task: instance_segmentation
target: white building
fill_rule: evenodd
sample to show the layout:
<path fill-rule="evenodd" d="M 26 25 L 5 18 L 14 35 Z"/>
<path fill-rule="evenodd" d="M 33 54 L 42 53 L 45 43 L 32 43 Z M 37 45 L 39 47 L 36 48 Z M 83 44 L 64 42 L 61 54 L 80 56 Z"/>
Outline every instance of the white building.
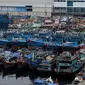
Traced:
<path fill-rule="evenodd" d="M 0 0 L 0 12 L 3 13 L 7 13 L 7 12 L 12 15 L 16 15 L 20 14 L 18 15 L 22 14 L 21 15 L 25 14 L 26 16 L 26 14 L 30 15 L 34 15 L 47 16 L 45 15 L 50 16 L 51 16 L 52 11 L 53 7 L 53 0 Z"/>
<path fill-rule="evenodd" d="M 67 14 L 80 15 L 80 14 L 84 15 L 85 13 L 85 0 L 54 0 L 54 7 L 53 11 L 54 15 L 57 14 Z"/>

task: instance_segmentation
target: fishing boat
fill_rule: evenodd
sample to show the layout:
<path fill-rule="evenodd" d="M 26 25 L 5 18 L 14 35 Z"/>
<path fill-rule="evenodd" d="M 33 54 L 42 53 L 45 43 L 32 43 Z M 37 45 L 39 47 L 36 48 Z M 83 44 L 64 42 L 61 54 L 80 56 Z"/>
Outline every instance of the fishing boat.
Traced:
<path fill-rule="evenodd" d="M 55 83 L 51 77 L 50 75 L 50 77 L 46 79 L 47 78 L 38 78 L 34 80 L 34 84 L 32 85 L 59 85 L 57 79 L 56 79 Z"/>
<path fill-rule="evenodd" d="M 24 49 L 22 49 L 22 51 L 18 57 L 17 60 L 17 64 L 18 68 L 20 68 L 24 67 L 29 66 L 31 58 L 33 57 L 33 53 L 32 55 L 31 51 Z"/>
<path fill-rule="evenodd" d="M 68 38 L 69 36 L 68 40 L 69 42 L 73 42 L 77 44 L 77 45 L 81 44 L 83 39 L 82 40 L 83 37 L 81 35 L 76 33 L 71 33 L 73 34 L 69 34 Z"/>
<path fill-rule="evenodd" d="M 56 33 L 54 33 L 52 37 L 52 41 L 56 42 L 56 43 L 57 46 L 61 46 L 62 43 L 65 42 L 66 39 L 64 39 L 65 36 L 63 32 L 65 31 L 56 31 Z"/>
<path fill-rule="evenodd" d="M 61 45 L 62 49 L 68 51 L 73 50 L 77 50 L 81 47 L 80 46 L 77 42 L 66 42 Z"/>
<path fill-rule="evenodd" d="M 39 47 L 52 48 L 57 48 L 60 44 L 62 42 L 56 42 L 50 41 L 46 39 L 42 39 L 34 38 L 32 39 L 28 39 L 27 44 L 28 42 L 28 46 L 34 46 Z"/>
<path fill-rule="evenodd" d="M 16 54 L 12 54 L 11 51 L 6 51 L 3 53 L 5 53 L 3 61 L 4 65 L 4 69 L 5 68 L 15 67 L 16 65 L 16 60 L 15 55 L 17 58 L 18 54 L 14 53 Z"/>
<path fill-rule="evenodd" d="M 54 49 L 58 48 L 58 43 L 52 41 L 46 42 L 48 41 L 44 42 L 44 46 L 43 47 L 52 49 L 53 47 L 53 49 L 56 48 Z"/>
<path fill-rule="evenodd" d="M 45 52 L 47 51 L 40 48 L 37 49 L 33 52 L 32 53 L 33 55 L 30 61 L 29 67 L 31 68 L 29 69 L 36 69 L 40 66 L 39 65 L 44 58 L 46 55 L 47 57 L 47 52 L 48 52 L 50 51 Z"/>
<path fill-rule="evenodd" d="M 24 38 L 12 38 L 11 42 L 10 40 L 8 44 L 10 45 L 21 46 L 27 46 L 26 41 Z"/>
<path fill-rule="evenodd" d="M 42 59 L 43 55 L 45 55 L 45 52 L 38 52 L 36 53 L 37 52 L 33 53 L 33 55 L 30 61 L 29 67 L 32 71 L 32 69 L 37 69 L 38 66 Z"/>
<path fill-rule="evenodd" d="M 26 59 L 24 57 L 22 53 L 18 56 L 17 63 L 18 68 L 21 68 L 26 66 L 27 64 Z"/>
<path fill-rule="evenodd" d="M 56 56 L 51 54 L 46 55 L 48 56 L 43 57 L 43 59 L 39 65 L 37 69 L 37 70 L 41 71 L 45 71 L 43 72 L 48 71 L 50 72 L 53 71 L 54 67 L 56 64 Z"/>
<path fill-rule="evenodd" d="M 84 63 L 80 61 L 82 60 L 78 59 L 78 56 L 75 55 L 71 56 L 73 55 L 69 52 L 65 51 L 59 55 L 57 59 L 56 64 L 55 72 L 59 73 L 60 74 L 69 74 L 77 72 L 83 67 Z"/>
<path fill-rule="evenodd" d="M 2 53 L 0 49 L 0 67 L 3 67 L 4 66 L 3 59 L 4 61 L 3 51 Z"/>
<path fill-rule="evenodd" d="M 67 36 L 67 40 L 64 42 L 63 42 L 61 46 L 63 49 L 64 50 L 68 51 L 73 50 L 79 50 L 80 46 L 83 45 L 83 36 L 81 34 L 75 33 L 69 34 L 71 33 L 67 33 L 66 36 Z M 64 38 L 64 40 L 65 40 L 65 39 Z"/>
<path fill-rule="evenodd" d="M 81 61 L 85 62 L 85 48 L 83 48 L 79 49 L 76 53 L 76 54 Z"/>
<path fill-rule="evenodd" d="M 29 38 L 27 42 L 28 46 L 33 46 L 40 47 L 44 46 L 43 41 L 42 39 L 35 38 L 31 38 L 30 40 Z"/>

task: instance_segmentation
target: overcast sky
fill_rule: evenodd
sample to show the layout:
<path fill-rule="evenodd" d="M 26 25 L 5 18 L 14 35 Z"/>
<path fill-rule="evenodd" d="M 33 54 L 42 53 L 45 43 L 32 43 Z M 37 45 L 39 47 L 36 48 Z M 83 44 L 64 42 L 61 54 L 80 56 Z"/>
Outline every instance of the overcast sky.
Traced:
<path fill-rule="evenodd" d="M 43 4 L 52 4 L 53 0 L 0 0 L 0 4 L 40 4 L 38 3 Z"/>

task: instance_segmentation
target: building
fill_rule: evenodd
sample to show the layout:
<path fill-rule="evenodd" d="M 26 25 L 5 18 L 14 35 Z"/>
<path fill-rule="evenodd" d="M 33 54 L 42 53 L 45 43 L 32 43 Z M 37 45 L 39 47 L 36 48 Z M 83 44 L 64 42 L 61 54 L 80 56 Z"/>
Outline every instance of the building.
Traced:
<path fill-rule="evenodd" d="M 47 16 L 45 15 L 50 16 L 51 16 L 53 5 L 53 0 L 0 0 L 0 13 L 9 13 L 11 15 L 32 15 L 43 16 Z"/>
<path fill-rule="evenodd" d="M 7 30 L 8 28 L 9 21 L 8 17 L 9 16 L 5 14 L 3 15 L 0 14 L 0 31 L 3 30 Z"/>
<path fill-rule="evenodd" d="M 71 15 L 81 15 L 79 14 L 84 15 L 85 13 L 85 0 L 54 0 L 54 4 L 53 7 L 54 5 L 53 11 L 54 16 L 55 15 L 59 14 L 57 15 L 63 15 L 61 14 L 66 15 L 64 14 Z"/>

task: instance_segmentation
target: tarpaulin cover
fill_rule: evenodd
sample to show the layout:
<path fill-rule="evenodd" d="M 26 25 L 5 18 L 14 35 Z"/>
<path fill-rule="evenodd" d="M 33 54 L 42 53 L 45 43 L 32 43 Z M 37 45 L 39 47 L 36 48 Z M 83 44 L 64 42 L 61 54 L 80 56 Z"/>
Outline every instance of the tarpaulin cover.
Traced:
<path fill-rule="evenodd" d="M 46 81 L 44 80 L 36 80 L 35 79 L 34 84 L 42 84 Z"/>
<path fill-rule="evenodd" d="M 78 43 L 76 42 L 71 42 L 67 43 L 63 43 L 62 46 L 70 46 L 74 47 L 78 46 Z"/>
<path fill-rule="evenodd" d="M 53 84 L 49 83 L 46 85 L 59 85 L 57 84 Z"/>
<path fill-rule="evenodd" d="M 56 46 L 59 46 L 63 43 L 61 41 L 59 42 L 60 41 L 56 42 Z"/>
<path fill-rule="evenodd" d="M 11 56 L 14 57 L 18 57 L 20 54 L 20 52 L 15 52 L 17 53 L 12 53 Z"/>
<path fill-rule="evenodd" d="M 26 40 L 22 39 L 24 40 L 17 40 L 20 42 L 26 42 Z"/>
<path fill-rule="evenodd" d="M 32 58 L 33 55 L 31 54 L 29 54 L 27 55 L 24 56 L 30 59 L 31 58 Z"/>
<path fill-rule="evenodd" d="M 39 39 L 35 41 L 34 45 L 37 46 L 43 46 L 43 40 Z"/>

